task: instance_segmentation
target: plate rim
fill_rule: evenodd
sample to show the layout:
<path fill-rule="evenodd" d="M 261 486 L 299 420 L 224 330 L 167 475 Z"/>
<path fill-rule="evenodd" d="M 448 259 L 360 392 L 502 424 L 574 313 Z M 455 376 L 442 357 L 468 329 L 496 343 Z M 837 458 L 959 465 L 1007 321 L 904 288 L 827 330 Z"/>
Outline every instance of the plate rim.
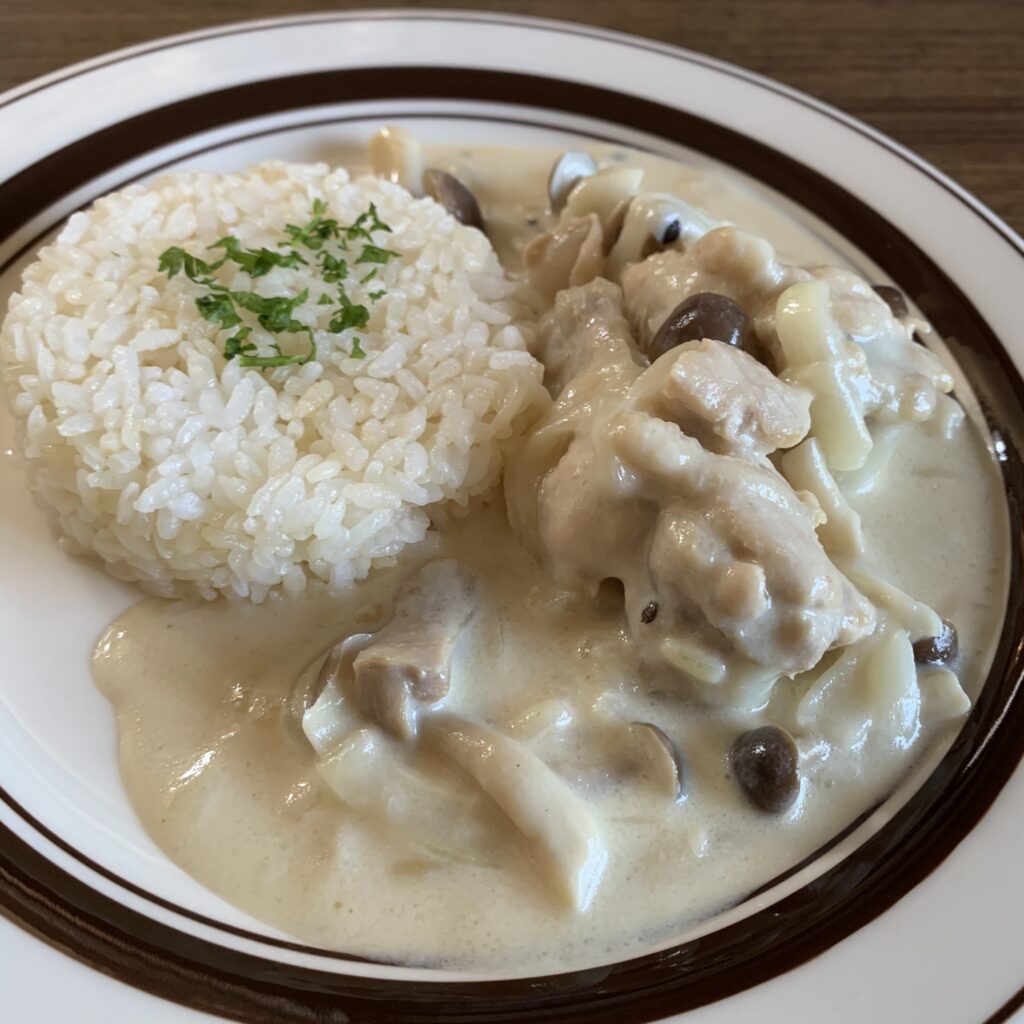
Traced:
<path fill-rule="evenodd" d="M 180 45 L 213 37 L 236 35 L 239 28 L 254 27 L 269 29 L 321 21 L 356 20 L 375 17 L 397 20 L 419 19 L 426 13 L 434 14 L 434 20 L 451 20 L 518 25 L 533 25 L 546 29 L 559 25 L 571 35 L 590 35 L 633 46 L 639 43 L 677 57 L 698 58 L 692 62 L 728 72 L 755 84 L 765 86 L 791 100 L 796 99 L 838 120 L 917 166 L 971 208 L 1002 235 L 1020 255 L 1024 255 L 1024 243 L 1015 232 L 983 204 L 951 179 L 895 141 L 832 107 L 762 76 L 722 61 L 679 48 L 653 42 L 626 34 L 543 19 L 461 12 L 423 11 L 417 9 L 340 12 L 338 16 L 326 18 L 322 15 L 300 15 L 246 22 L 187 33 L 116 51 L 78 64 L 36 80 L 45 87 L 58 84 L 73 76 L 70 72 L 84 73 L 113 62 L 109 59 L 116 56 L 122 59 L 141 56 L 165 46 Z M 0 109 L 14 92 L 14 102 L 31 94 L 31 90 L 20 92 L 17 88 L 0 96 Z M 149 115 L 155 111 L 147 110 L 142 113 Z"/>
<path fill-rule="evenodd" d="M 685 56 L 691 63 L 723 72 L 761 87 L 824 114 L 886 148 L 930 176 L 987 221 L 1014 248 L 1024 255 L 1024 235 L 1016 231 L 1006 220 L 946 172 L 882 130 L 814 95 L 744 66 L 686 47 L 662 42 L 644 36 L 594 25 L 538 16 L 443 7 L 391 8 L 365 7 L 332 12 L 312 12 L 253 19 L 232 20 L 219 25 L 173 34 L 111 50 L 57 69 L 0 92 L 0 110 L 45 89 L 97 69 L 192 42 L 258 31 L 271 31 L 285 27 L 360 20 L 397 21 L 421 20 L 525 26 L 628 45 L 671 56 Z"/>

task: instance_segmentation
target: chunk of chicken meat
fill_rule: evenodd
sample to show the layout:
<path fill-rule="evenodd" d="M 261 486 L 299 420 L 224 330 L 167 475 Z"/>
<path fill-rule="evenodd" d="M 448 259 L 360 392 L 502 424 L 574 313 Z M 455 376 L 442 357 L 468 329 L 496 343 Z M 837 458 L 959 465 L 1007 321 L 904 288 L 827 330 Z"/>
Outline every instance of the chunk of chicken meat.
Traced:
<path fill-rule="evenodd" d="M 712 339 L 683 344 L 659 358 L 634 389 L 634 407 L 677 423 L 685 433 L 697 439 L 707 450 L 761 460 L 775 449 L 792 447 L 805 436 L 810 426 L 811 392 L 785 383 L 755 359 L 737 348 Z"/>
<path fill-rule="evenodd" d="M 679 302 L 697 293 L 712 292 L 732 297 L 747 314 L 773 368 L 783 370 L 787 365 L 779 344 L 775 319 L 778 299 L 790 285 L 820 279 L 828 287 L 828 310 L 843 335 L 846 358 L 862 367 L 856 383 L 864 413 L 889 420 L 926 419 L 934 409 L 937 393 L 952 390 L 952 377 L 935 356 L 913 340 L 912 328 L 893 316 L 885 302 L 857 275 L 834 267 L 804 268 L 782 264 L 769 242 L 733 227 L 720 227 L 708 232 L 682 252 L 674 250 L 657 254 L 627 267 L 621 275 L 628 317 L 642 342 L 647 343 Z"/>
<path fill-rule="evenodd" d="M 684 621 L 696 611 L 728 638 L 735 649 L 756 662 L 790 674 L 812 667 L 829 647 L 846 645 L 864 636 L 874 625 L 874 610 L 828 558 L 815 533 L 816 517 L 771 465 L 759 466 L 740 458 L 710 454 L 673 424 L 636 413 L 625 413 L 612 422 L 613 449 L 621 465 L 629 470 L 641 495 L 657 502 L 660 510 L 654 521 L 643 582 Z M 558 508 L 557 476 L 553 475 L 551 501 Z"/>
<path fill-rule="evenodd" d="M 609 576 L 624 581 L 630 626 L 652 658 L 662 658 L 663 643 L 678 633 L 725 657 L 734 667 L 755 665 L 789 675 L 814 666 L 828 648 L 851 643 L 874 628 L 874 610 L 831 562 L 815 536 L 816 516 L 764 457 L 781 444 L 796 444 L 807 430 L 807 395 L 779 381 L 765 382 L 749 356 L 708 341 L 681 347 L 645 370 L 631 358 L 634 347 L 605 281 L 560 294 L 553 315 L 549 345 L 579 346 L 578 370 L 507 471 L 506 492 L 512 524 L 563 585 L 593 591 Z M 656 629 L 640 620 L 640 611 L 653 601 L 659 608 Z M 725 378 L 716 382 L 716 366 Z"/>
<path fill-rule="evenodd" d="M 720 227 L 708 232 L 683 251 L 671 250 L 655 254 L 626 268 L 621 276 L 627 315 L 641 342 L 651 341 L 671 311 L 686 298 L 702 292 L 721 294 L 733 299 L 747 314 L 760 340 L 769 344 L 774 340 L 773 325 L 775 305 L 779 295 L 792 284 L 811 279 L 808 271 L 780 263 L 770 242 L 732 227 Z"/>
<path fill-rule="evenodd" d="M 409 739 L 415 735 L 416 725 L 413 702 L 435 703 L 447 694 L 450 684 L 452 654 L 459 635 L 475 608 L 473 579 L 456 561 L 445 559 L 429 562 L 409 579 L 398 593 L 392 620 L 365 644 L 351 663 L 352 678 L 348 690 L 352 700 L 363 715 L 400 739 Z"/>
<path fill-rule="evenodd" d="M 633 342 L 622 309 L 622 293 L 618 287 L 605 279 L 597 279 L 586 286 L 560 292 L 552 307 L 540 320 L 536 354 L 545 366 L 544 383 L 556 398 L 571 380 L 576 391 L 582 386 L 590 387 L 596 395 L 624 380 L 632 381 L 642 368 L 643 359 Z M 583 374 L 591 366 L 594 373 Z"/>

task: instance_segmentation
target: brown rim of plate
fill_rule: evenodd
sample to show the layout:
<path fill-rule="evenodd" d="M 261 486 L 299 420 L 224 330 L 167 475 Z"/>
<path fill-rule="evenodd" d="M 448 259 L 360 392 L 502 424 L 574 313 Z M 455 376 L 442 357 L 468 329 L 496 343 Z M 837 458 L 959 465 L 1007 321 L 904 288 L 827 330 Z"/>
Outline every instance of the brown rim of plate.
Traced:
<path fill-rule="evenodd" d="M 468 983 L 395 981 L 342 975 L 274 961 L 273 941 L 213 922 L 208 923 L 267 945 L 268 957 L 239 952 L 162 924 L 109 898 L 59 868 L 4 827 L 0 827 L 0 904 L 20 922 L 59 947 L 118 979 L 200 1010 L 248 1022 L 446 1022 L 553 1021 L 640 1023 L 679 1013 L 741 991 L 804 963 L 879 915 L 935 869 L 982 817 L 1024 754 L 1024 648 L 1024 573 L 1020 510 L 1024 489 L 1024 468 L 1018 454 L 1024 434 L 1024 384 L 998 339 L 957 285 L 906 236 L 860 200 L 815 171 L 770 147 L 705 119 L 658 103 L 592 86 L 519 73 L 417 66 L 334 70 L 259 81 L 192 97 L 117 123 L 59 150 L 0 185 L 0 238 L 8 235 L 77 187 L 143 153 L 212 128 L 267 114 L 363 99 L 465 99 L 574 113 L 634 128 L 707 154 L 761 180 L 825 220 L 878 263 L 933 320 L 977 392 L 999 452 L 1011 523 L 1011 579 L 1006 618 L 989 677 L 961 732 L 935 770 L 893 819 L 842 862 L 762 912 L 678 947 L 595 969 L 537 978 Z M 123 886 L 186 917 L 203 918 L 144 893 L 93 863 L 41 826 L 0 789 L 0 796 L 32 827 L 86 865 Z M 1020 992 L 984 1023 L 1005 1021 L 1024 1000 Z M 1002 232 L 1008 244 L 1024 255 L 1013 235 Z"/>

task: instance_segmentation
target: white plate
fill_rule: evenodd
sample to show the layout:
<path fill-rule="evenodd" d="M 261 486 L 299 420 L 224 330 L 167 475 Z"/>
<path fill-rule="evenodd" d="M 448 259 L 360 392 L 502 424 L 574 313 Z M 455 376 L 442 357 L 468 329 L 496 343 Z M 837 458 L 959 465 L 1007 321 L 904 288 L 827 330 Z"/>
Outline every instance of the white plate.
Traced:
<path fill-rule="evenodd" d="M 89 680 L 87 656 L 98 633 L 135 595 L 89 566 L 66 558 L 46 534 L 9 458 L 0 469 L 0 787 L 0 907 L 50 940 L 115 977 L 185 1003 L 248 1020 L 376 1020 L 648 1021 L 687 1009 L 685 1020 L 711 1024 L 765 1020 L 916 1021 L 986 1024 L 1007 1020 L 1022 1001 L 1024 893 L 1016 875 L 1024 848 L 1024 696 L 1021 692 L 1021 553 L 1016 519 L 1011 617 L 993 676 L 954 749 L 907 804 L 889 804 L 814 863 L 743 905 L 734 919 L 682 947 L 574 976 L 502 982 L 348 961 L 291 942 L 208 893 L 166 860 L 136 823 L 117 776 L 112 714 Z M 407 123 L 426 139 L 539 143 L 596 136 L 754 175 L 778 210 L 816 231 L 837 256 L 906 288 L 944 332 L 988 415 L 1014 502 L 1024 495 L 1019 459 L 1024 342 L 1019 335 L 1019 298 L 1024 292 L 1024 243 L 975 200 L 903 148 L 822 104 L 737 68 L 650 42 L 557 23 L 439 11 L 318 16 L 248 24 L 162 41 L 83 64 L 0 96 L 0 294 L 14 287 L 19 268 L 56 222 L 104 191 L 175 164 L 226 170 L 265 157 L 328 158 L 384 121 Z M 91 972 L 0 920 L 0 992 L 12 1020 L 139 1020 L 164 1024 L 203 1017 Z M 11 424 L 3 416 L 0 437 L 10 449 Z"/>

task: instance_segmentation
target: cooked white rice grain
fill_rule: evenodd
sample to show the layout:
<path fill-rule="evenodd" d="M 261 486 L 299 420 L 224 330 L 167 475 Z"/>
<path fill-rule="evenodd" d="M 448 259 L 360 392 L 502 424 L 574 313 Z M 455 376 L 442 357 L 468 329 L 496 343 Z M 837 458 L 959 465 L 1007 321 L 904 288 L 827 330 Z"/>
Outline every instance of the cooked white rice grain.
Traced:
<path fill-rule="evenodd" d="M 500 442 L 519 431 L 543 395 L 540 366 L 528 356 L 510 304 L 511 289 L 485 236 L 458 223 L 437 204 L 377 178 L 359 178 L 323 165 L 268 163 L 239 174 L 179 173 L 107 196 L 70 219 L 55 243 L 44 248 L 10 301 L 0 340 L 4 384 L 32 488 L 56 531 L 76 549 L 99 554 L 111 573 L 161 595 L 234 594 L 260 601 L 275 587 L 293 594 L 316 582 L 342 587 L 425 535 L 430 507 L 466 501 L 493 485 L 500 471 Z M 246 369 L 222 356 L 224 332 L 198 315 L 194 300 L 205 291 L 181 274 L 171 280 L 157 270 L 161 252 L 176 244 L 199 256 L 222 235 L 235 234 L 246 247 L 277 246 L 286 224 L 305 224 L 318 197 L 341 224 L 351 224 L 372 202 L 393 232 L 374 241 L 400 253 L 364 286 L 354 272 L 346 283 L 350 297 L 372 309 L 369 327 L 359 335 L 366 359 L 350 358 L 352 332 L 329 334 L 330 307 L 315 304 L 321 293 L 334 291 L 311 267 L 277 268 L 254 282 L 230 263 L 217 273 L 229 286 L 273 296 L 311 292 L 296 316 L 315 330 L 318 361 L 266 370 Z M 287 351 L 302 351 L 306 339 L 292 334 L 282 342 Z M 251 338 L 263 346 L 273 339 L 256 329 Z"/>

